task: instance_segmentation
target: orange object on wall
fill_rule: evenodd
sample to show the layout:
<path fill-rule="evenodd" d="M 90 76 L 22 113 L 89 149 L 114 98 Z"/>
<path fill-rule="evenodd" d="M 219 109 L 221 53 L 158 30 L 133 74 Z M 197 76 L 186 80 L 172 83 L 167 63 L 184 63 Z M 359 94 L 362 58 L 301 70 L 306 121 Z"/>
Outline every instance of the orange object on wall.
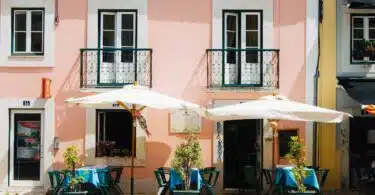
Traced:
<path fill-rule="evenodd" d="M 365 108 L 366 112 L 372 115 L 375 115 L 375 106 L 374 105 L 370 105 Z"/>
<path fill-rule="evenodd" d="M 46 78 L 42 78 L 42 98 L 47 99 L 51 98 L 50 90 L 51 80 L 52 79 Z"/>

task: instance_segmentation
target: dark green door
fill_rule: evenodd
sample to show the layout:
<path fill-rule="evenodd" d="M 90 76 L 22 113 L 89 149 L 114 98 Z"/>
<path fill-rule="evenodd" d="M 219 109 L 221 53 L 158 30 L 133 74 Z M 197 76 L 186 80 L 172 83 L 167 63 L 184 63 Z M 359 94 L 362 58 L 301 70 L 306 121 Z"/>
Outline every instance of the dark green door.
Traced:
<path fill-rule="evenodd" d="M 258 171 L 261 167 L 261 147 L 262 143 L 261 134 L 261 120 L 237 120 L 235 121 L 228 121 L 224 122 L 224 188 L 234 188 L 251 189 L 255 189 L 256 185 L 252 185 L 245 181 L 245 166 L 250 166 L 258 168 Z"/>

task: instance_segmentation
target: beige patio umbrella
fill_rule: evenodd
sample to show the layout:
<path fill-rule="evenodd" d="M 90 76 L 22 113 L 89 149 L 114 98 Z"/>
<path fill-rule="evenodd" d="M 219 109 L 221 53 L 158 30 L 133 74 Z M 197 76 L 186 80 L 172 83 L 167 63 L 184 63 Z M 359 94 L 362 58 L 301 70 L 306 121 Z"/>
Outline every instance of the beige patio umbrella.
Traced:
<path fill-rule="evenodd" d="M 289 99 L 284 96 L 273 94 L 275 95 L 263 96 L 257 100 L 249 101 L 244 103 L 226 106 L 207 110 L 206 114 L 206 118 L 216 121 L 234 120 L 251 119 L 268 119 L 272 130 L 272 139 L 273 143 L 272 152 L 272 164 L 275 165 L 274 153 L 275 153 L 277 133 L 277 124 L 279 120 L 308 121 L 331 123 L 340 123 L 344 118 L 351 117 L 350 114 L 334 110 L 314 106 L 289 100 Z"/>
<path fill-rule="evenodd" d="M 136 83 L 133 85 L 127 85 L 120 89 L 110 91 L 84 97 L 78 98 L 70 98 L 66 100 L 67 103 L 84 107 L 94 107 L 102 105 L 110 105 L 116 103 L 131 113 L 133 118 L 132 136 L 131 159 L 131 186 L 130 193 L 134 195 L 134 168 L 135 132 L 135 123 L 137 116 L 143 109 L 147 108 L 151 108 L 167 110 L 176 110 L 180 109 L 191 110 L 196 111 L 202 115 L 205 110 L 198 105 L 182 100 L 162 94 L 145 87 L 140 86 Z M 132 106 L 127 106 L 126 104 L 130 104 Z"/>

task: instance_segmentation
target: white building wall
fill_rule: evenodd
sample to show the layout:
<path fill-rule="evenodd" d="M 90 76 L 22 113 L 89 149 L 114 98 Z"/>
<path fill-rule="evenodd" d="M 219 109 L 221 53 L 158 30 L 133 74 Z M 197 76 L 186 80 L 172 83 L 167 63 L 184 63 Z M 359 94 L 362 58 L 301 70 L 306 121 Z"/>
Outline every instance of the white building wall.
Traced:
<path fill-rule="evenodd" d="M 352 13 L 366 13 L 375 14 L 375 10 L 371 9 L 349 9 L 346 4 L 344 0 L 337 0 L 337 42 L 336 40 L 337 46 L 337 76 L 352 76 L 371 77 L 375 77 L 375 64 L 351 64 L 350 61 L 351 56 L 350 45 L 351 36 L 350 33 L 351 26 L 350 15 Z"/>

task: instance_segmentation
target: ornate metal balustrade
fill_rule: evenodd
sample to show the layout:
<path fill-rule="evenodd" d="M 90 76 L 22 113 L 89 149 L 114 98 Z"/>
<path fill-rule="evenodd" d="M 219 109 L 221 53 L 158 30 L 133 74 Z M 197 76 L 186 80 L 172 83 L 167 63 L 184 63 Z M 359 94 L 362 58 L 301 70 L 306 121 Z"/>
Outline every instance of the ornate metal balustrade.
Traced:
<path fill-rule="evenodd" d="M 152 87 L 152 49 L 146 48 L 147 49 L 131 48 L 84 48 L 80 50 L 80 84 L 81 88 L 94 88 L 111 87 L 109 88 L 121 87 L 128 84 L 133 84 L 136 80 L 138 84 L 145 86 Z"/>
<path fill-rule="evenodd" d="M 279 49 L 207 49 L 207 84 L 208 88 L 237 87 L 251 87 L 274 88 L 279 88 Z"/>

